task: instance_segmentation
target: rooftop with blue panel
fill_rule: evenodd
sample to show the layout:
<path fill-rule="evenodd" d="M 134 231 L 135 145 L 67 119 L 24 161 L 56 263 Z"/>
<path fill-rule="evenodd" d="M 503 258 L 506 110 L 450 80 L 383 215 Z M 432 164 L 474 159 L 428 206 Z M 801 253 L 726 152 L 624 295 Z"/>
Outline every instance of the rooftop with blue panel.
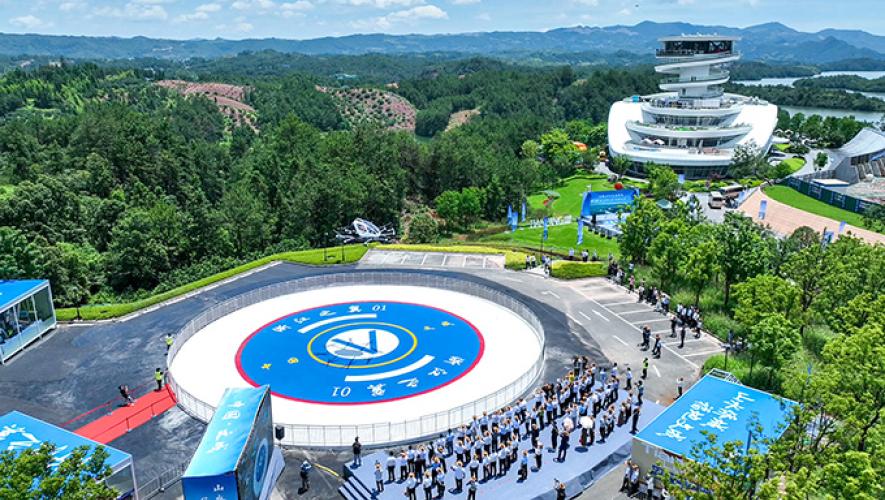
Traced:
<path fill-rule="evenodd" d="M 694 459 L 691 452 L 694 445 L 705 440 L 704 431 L 715 435 L 719 444 L 740 440 L 745 446 L 750 439 L 754 448 L 764 451 L 764 443 L 780 437 L 786 427 L 792 408 L 796 403 L 761 391 L 712 376 L 706 375 L 638 434 L 635 438 L 678 455 Z"/>

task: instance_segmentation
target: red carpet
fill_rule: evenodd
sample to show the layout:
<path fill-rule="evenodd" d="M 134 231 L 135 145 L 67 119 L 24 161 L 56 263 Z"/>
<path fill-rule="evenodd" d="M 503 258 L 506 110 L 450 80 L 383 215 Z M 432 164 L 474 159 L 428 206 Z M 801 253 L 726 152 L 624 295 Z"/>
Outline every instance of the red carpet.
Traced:
<path fill-rule="evenodd" d="M 111 413 L 87 424 L 73 432 L 103 444 L 107 444 L 123 435 L 127 432 L 142 425 L 154 417 L 163 413 L 175 405 L 174 397 L 168 386 L 161 391 L 152 391 L 135 401 L 135 405 L 118 408 Z"/>

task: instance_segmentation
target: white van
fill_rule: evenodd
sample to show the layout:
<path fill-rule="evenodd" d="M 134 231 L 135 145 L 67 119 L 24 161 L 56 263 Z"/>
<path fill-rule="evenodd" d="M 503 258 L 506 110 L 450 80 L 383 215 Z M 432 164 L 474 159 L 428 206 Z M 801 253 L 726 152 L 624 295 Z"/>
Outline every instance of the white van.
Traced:
<path fill-rule="evenodd" d="M 723 207 L 725 202 L 725 198 L 723 194 L 719 191 L 711 191 L 709 197 L 708 204 L 710 208 L 715 209 L 719 209 Z"/>

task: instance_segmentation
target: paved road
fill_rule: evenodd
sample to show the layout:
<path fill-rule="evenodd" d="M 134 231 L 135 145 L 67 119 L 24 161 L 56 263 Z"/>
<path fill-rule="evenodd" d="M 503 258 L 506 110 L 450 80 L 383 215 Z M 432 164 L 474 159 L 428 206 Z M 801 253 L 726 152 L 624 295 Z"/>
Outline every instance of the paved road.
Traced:
<path fill-rule="evenodd" d="M 10 365 L 0 367 L 0 414 L 15 408 L 58 425 L 117 396 L 115 386 L 124 382 L 133 387 L 150 380 L 155 367 L 164 366 L 162 335 L 177 330 L 201 311 L 239 294 L 274 283 L 322 273 L 378 270 L 378 265 L 365 263 L 324 269 L 283 263 L 126 321 L 87 326 L 62 326 L 54 335 L 18 356 Z M 666 321 L 607 280 L 584 280 L 567 283 L 530 273 L 481 268 L 435 269 L 412 269 L 409 265 L 381 266 L 383 268 L 409 272 L 437 273 L 481 283 L 509 293 L 529 306 L 541 320 L 547 334 L 543 380 L 552 380 L 566 372 L 574 355 L 585 354 L 600 365 L 612 361 L 638 369 L 644 355 L 635 347 L 639 334 L 636 326 L 648 322 L 656 332 L 668 329 Z M 138 479 L 143 484 L 170 467 L 189 461 L 205 427 L 175 408 L 110 444 L 134 455 Z M 646 395 L 667 404 L 672 399 L 676 376 L 691 377 L 714 346 L 704 341 L 681 350 L 666 345 L 662 360 L 654 361 Z M 277 492 L 284 498 L 334 498 L 339 479 L 329 472 L 315 471 L 312 491 L 300 496 L 297 491 L 297 466 L 305 456 L 332 471 L 340 471 L 347 456 L 341 453 L 292 451 L 286 453 L 287 466 Z M 165 497 L 178 498 L 175 487 Z"/>

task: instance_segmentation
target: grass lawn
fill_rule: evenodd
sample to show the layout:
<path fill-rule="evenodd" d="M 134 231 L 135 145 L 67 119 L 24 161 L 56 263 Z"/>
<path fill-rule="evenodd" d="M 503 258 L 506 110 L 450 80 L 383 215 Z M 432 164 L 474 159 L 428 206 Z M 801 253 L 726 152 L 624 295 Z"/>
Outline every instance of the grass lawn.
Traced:
<path fill-rule="evenodd" d="M 614 189 L 614 185 L 608 181 L 604 175 L 598 174 L 580 174 L 565 179 L 556 187 L 549 190 L 559 193 L 560 197 L 554 200 L 549 206 L 553 216 L 570 215 L 576 216 L 580 213 L 583 194 L 589 185 L 593 191 L 605 191 Z M 527 197 L 527 204 L 530 210 L 541 210 L 545 208 L 543 204 L 547 197 L 543 192 Z M 642 187 L 633 181 L 625 180 L 621 182 L 626 186 L 635 185 Z"/>
<path fill-rule="evenodd" d="M 803 194 L 789 187 L 785 186 L 776 185 L 764 188 L 764 193 L 775 200 L 793 207 L 802 210 L 838 221 L 845 221 L 849 224 L 866 229 L 872 229 L 866 226 L 864 221 L 862 215 L 833 206 Z"/>
<path fill-rule="evenodd" d="M 790 145 L 789 143 L 785 143 L 783 144 L 775 144 L 774 146 L 778 151 L 785 152 L 788 148 L 789 150 Z"/>
<path fill-rule="evenodd" d="M 801 169 L 806 163 L 805 159 L 801 157 L 792 157 L 794 158 L 789 158 L 780 162 L 790 167 L 790 174 L 794 173 Z"/>
<path fill-rule="evenodd" d="M 544 249 L 567 255 L 569 248 L 575 248 L 576 255 L 580 255 L 581 249 L 586 249 L 592 254 L 595 249 L 601 259 L 606 259 L 609 252 L 613 253 L 615 256 L 619 255 L 617 240 L 604 238 L 585 230 L 583 246 L 576 246 L 577 236 L 577 222 L 569 225 L 555 226 L 549 228 L 548 239 L 544 244 Z M 481 242 L 518 246 L 536 249 L 540 248 L 541 237 L 543 228 L 533 228 L 531 229 L 520 229 L 513 233 L 507 232 L 498 233 L 481 238 Z"/>

